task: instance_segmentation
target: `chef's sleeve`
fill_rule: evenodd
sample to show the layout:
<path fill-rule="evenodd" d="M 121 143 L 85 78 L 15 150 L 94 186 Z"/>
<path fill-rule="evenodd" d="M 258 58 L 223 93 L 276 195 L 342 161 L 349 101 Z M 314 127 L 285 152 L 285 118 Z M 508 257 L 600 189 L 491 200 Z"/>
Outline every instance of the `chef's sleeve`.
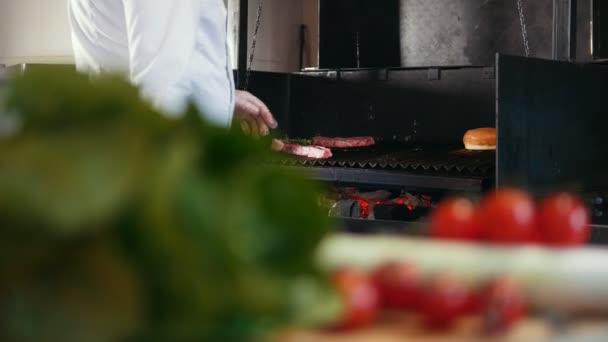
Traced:
<path fill-rule="evenodd" d="M 196 45 L 197 16 L 199 12 L 200 0 L 123 0 L 129 45 L 130 79 L 142 89 L 143 95 L 148 98 L 158 107 L 170 113 L 178 113 L 184 110 L 189 95 L 187 87 L 180 86 L 180 81 L 186 77 L 185 72 Z"/>

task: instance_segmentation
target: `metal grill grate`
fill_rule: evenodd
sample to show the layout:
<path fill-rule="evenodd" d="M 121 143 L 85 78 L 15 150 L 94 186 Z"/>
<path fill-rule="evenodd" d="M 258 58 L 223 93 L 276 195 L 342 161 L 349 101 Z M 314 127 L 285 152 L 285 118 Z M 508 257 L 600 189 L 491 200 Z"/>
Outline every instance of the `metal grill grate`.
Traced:
<path fill-rule="evenodd" d="M 277 161 L 283 165 L 296 166 L 327 167 L 342 167 L 368 169 L 397 170 L 426 173 L 457 174 L 466 174 L 486 176 L 494 172 L 495 168 L 495 151 L 469 151 L 457 146 L 427 147 L 407 147 L 388 144 L 390 145 L 379 145 L 369 148 L 350 150 L 333 150 L 334 155 L 331 159 L 319 160 L 289 156 L 281 156 Z"/>

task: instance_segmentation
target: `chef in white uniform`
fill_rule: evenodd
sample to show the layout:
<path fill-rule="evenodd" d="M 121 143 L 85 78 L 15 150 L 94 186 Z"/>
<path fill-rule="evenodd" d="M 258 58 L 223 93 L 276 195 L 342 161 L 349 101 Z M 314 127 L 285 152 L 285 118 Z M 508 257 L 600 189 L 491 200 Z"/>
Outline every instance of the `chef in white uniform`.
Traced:
<path fill-rule="evenodd" d="M 68 8 L 72 34 L 72 40 L 77 68 L 81 71 L 93 73 L 110 72 L 126 72 L 133 83 L 140 87 L 143 95 L 159 108 L 170 114 L 183 113 L 189 99 L 194 102 L 209 121 L 228 128 L 234 119 L 239 121 L 244 130 L 263 135 L 267 134 L 269 128 L 276 128 L 276 121 L 264 103 L 248 92 L 235 90 L 228 45 L 226 8 L 223 0 L 68 0 Z"/>

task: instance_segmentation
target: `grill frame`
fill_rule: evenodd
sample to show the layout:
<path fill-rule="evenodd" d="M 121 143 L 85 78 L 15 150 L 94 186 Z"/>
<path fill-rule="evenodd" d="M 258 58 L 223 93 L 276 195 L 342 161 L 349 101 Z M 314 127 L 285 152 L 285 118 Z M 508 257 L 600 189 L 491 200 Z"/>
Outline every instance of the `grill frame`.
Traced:
<path fill-rule="evenodd" d="M 279 154 L 273 163 L 306 173 L 309 177 L 322 181 L 336 183 L 361 184 L 381 187 L 386 186 L 391 187 L 406 186 L 410 189 L 422 189 L 467 192 L 480 192 L 492 186 L 495 172 L 495 161 L 496 155 L 494 151 L 467 151 L 457 146 L 405 146 L 398 144 L 382 144 L 369 148 L 349 150 L 336 150 L 333 158 L 321 160 Z"/>
<path fill-rule="evenodd" d="M 329 160 L 319 161 L 302 158 L 286 158 L 282 156 L 273 163 L 306 171 L 312 177 L 323 181 L 423 188 L 462 191 L 481 191 L 494 185 L 495 156 L 479 170 L 474 161 L 452 165 L 453 159 L 459 158 L 449 153 L 463 149 L 462 136 L 469 128 L 493 126 L 495 119 L 495 72 L 493 66 L 465 66 L 461 67 L 448 67 L 339 70 L 322 70 L 289 74 L 253 72 L 251 76 L 251 90 L 267 104 L 277 119 L 281 132 L 277 132 L 279 136 L 297 139 L 309 139 L 315 136 L 351 136 L 372 135 L 379 144 L 370 150 L 361 149 L 349 152 L 333 149 L 335 157 Z M 443 151 L 441 156 L 410 152 L 416 148 Z"/>
<path fill-rule="evenodd" d="M 333 149 L 334 157 L 327 159 L 315 159 L 293 156 L 276 159 L 282 165 L 322 167 L 345 167 L 375 170 L 393 170 L 413 173 L 459 175 L 474 175 L 488 178 L 494 172 L 496 155 L 494 151 L 469 151 L 457 146 L 435 146 L 431 147 L 417 146 L 405 147 L 391 144 L 363 149 L 348 150 L 344 149 Z"/>
<path fill-rule="evenodd" d="M 608 119 L 605 115 L 608 68 L 602 65 L 569 63 L 502 55 L 497 55 L 496 68 L 483 66 L 410 68 L 364 70 L 323 70 L 295 74 L 253 73 L 252 91 L 267 103 L 277 118 L 282 129 L 280 136 L 308 139 L 316 135 L 329 136 L 350 136 L 373 135 L 380 143 L 404 144 L 412 146 L 460 146 L 462 136 L 468 128 L 495 126 L 498 130 L 496 158 L 493 172 L 482 175 L 419 169 L 391 169 L 375 162 L 366 168 L 353 164 L 331 165 L 303 160 L 280 161 L 279 165 L 307 174 L 312 178 L 326 182 L 370 186 L 400 187 L 407 190 L 436 190 L 448 192 L 483 192 L 498 186 L 521 186 L 538 196 L 556 188 L 576 191 L 586 200 L 597 198 L 608 204 L 608 163 L 604 155 L 608 145 L 605 135 Z M 594 206 L 592 221 L 595 225 L 592 241 L 608 242 L 608 206 Z M 357 222 L 373 228 L 383 222 Z"/>
<path fill-rule="evenodd" d="M 427 190 L 434 191 L 477 193 L 482 192 L 492 187 L 493 183 L 493 178 L 460 176 L 450 175 L 428 175 L 394 171 L 328 167 L 283 166 L 284 168 L 293 170 L 304 174 L 313 179 L 326 182 L 359 185 L 382 188 L 393 187 L 401 187 L 412 191 Z"/>
<path fill-rule="evenodd" d="M 556 186 L 573 180 L 566 179 L 563 170 L 568 170 L 570 178 L 580 179 L 584 186 L 572 190 L 589 191 L 603 191 L 608 199 L 608 182 L 602 180 L 608 165 L 604 163 L 605 125 L 589 125 L 587 131 L 593 140 L 580 128 L 581 123 L 607 120 L 595 108 L 605 108 L 608 85 L 604 80 L 608 72 L 606 67 L 501 55 L 497 55 L 496 67 L 490 66 L 368 69 L 364 70 L 321 70 L 294 74 L 256 73 L 252 75 L 252 91 L 267 103 L 279 121 L 283 136 L 307 139 L 316 135 L 329 136 L 352 136 L 371 135 L 383 143 L 406 144 L 413 146 L 461 146 L 462 135 L 470 128 L 493 126 L 498 128 L 497 149 L 493 175 L 478 175 L 459 172 L 440 172 L 434 165 L 418 167 L 413 162 L 402 168 L 399 162 L 393 164 L 368 160 L 361 165 L 355 160 L 318 162 L 298 160 L 283 165 L 313 167 L 318 179 L 335 181 L 354 180 L 360 183 L 370 182 L 391 183 L 403 182 L 404 187 L 414 184 L 437 188 L 440 177 L 453 178 L 457 182 L 464 178 L 500 186 L 522 186 L 538 194 L 546 190 L 537 180 L 551 181 Z M 563 152 L 563 131 L 570 131 L 576 122 L 582 135 L 569 144 L 567 151 L 578 149 L 584 152 L 586 159 L 581 171 L 580 155 Z M 585 96 L 576 93 L 581 89 L 585 89 Z M 396 176 L 388 170 L 405 174 Z M 379 172 L 383 176 L 373 176 L 373 172 Z M 575 122 L 571 113 L 577 111 Z M 467 171 L 466 166 L 457 171 Z M 416 161 L 420 165 L 424 157 Z"/>

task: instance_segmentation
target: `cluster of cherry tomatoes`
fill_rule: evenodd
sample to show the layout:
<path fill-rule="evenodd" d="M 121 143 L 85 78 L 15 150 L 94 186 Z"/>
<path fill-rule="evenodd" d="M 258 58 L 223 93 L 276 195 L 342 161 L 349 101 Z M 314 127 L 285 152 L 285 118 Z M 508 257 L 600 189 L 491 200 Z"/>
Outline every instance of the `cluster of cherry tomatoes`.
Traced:
<path fill-rule="evenodd" d="M 520 244 L 531 243 L 544 244 L 555 247 L 570 247 L 582 245 L 588 240 L 590 233 L 590 215 L 588 209 L 582 200 L 572 193 L 557 193 L 546 196 L 537 203 L 529 194 L 521 190 L 509 188 L 497 190 L 487 194 L 483 197 L 478 205 L 466 198 L 452 198 L 441 202 L 434 210 L 429 218 L 430 233 L 433 238 L 450 239 L 472 240 L 503 244 Z"/>
<path fill-rule="evenodd" d="M 415 265 L 403 262 L 389 262 L 368 273 L 348 268 L 343 268 L 333 272 L 332 279 L 335 286 L 342 296 L 345 310 L 336 327 L 340 329 L 354 329 L 364 327 L 374 322 L 382 309 L 407 312 L 418 314 L 428 328 L 447 330 L 459 319 L 467 316 L 476 315 L 481 316 L 481 330 L 486 333 L 499 333 L 505 331 L 521 318 L 525 316 L 526 308 L 524 296 L 516 282 L 507 276 L 497 277 L 478 288 L 472 288 L 456 276 L 450 273 L 437 274 L 429 278 L 423 278 Z"/>
<path fill-rule="evenodd" d="M 507 276 L 496 277 L 480 287 L 473 288 L 457 276 L 448 272 L 440 273 L 430 277 L 423 277 L 415 265 L 403 262 L 388 262 L 367 273 L 348 268 L 336 269 L 332 274 L 332 282 L 342 296 L 346 308 L 336 327 L 344 329 L 352 329 L 365 326 L 375 321 L 380 311 L 386 309 L 413 312 L 421 316 L 430 328 L 447 328 L 462 317 L 473 315 L 481 317 L 483 331 L 489 333 L 503 332 L 525 315 L 526 309 L 524 296 L 516 281 Z M 430 235 L 435 238 L 480 241 L 501 244 L 543 244 L 554 247 L 567 247 L 580 246 L 588 240 L 590 233 L 590 215 L 587 207 L 579 197 L 570 193 L 557 193 L 546 196 L 537 202 L 526 192 L 513 188 L 496 190 L 485 195 L 477 205 L 467 198 L 451 198 L 441 202 L 433 211 L 429 219 Z"/>

